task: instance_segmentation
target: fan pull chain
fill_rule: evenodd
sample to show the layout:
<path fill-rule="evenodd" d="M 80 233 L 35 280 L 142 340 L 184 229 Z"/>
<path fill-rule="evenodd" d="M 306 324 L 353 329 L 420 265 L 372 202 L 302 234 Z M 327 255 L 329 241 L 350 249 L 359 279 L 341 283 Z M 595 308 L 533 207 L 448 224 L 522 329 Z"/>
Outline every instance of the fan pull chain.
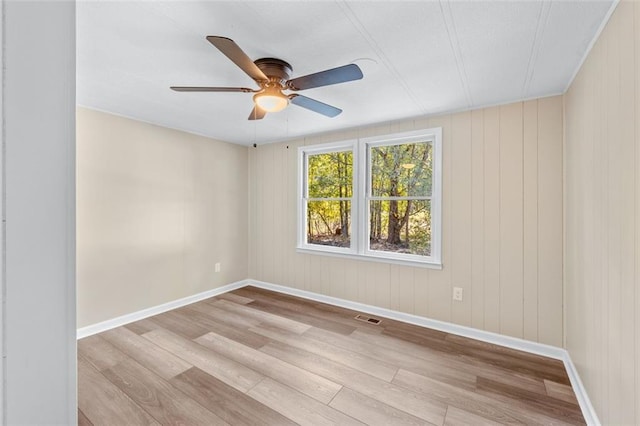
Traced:
<path fill-rule="evenodd" d="M 253 146 L 254 148 L 257 147 L 257 120 L 253 120 L 254 126 L 254 131 Z"/>

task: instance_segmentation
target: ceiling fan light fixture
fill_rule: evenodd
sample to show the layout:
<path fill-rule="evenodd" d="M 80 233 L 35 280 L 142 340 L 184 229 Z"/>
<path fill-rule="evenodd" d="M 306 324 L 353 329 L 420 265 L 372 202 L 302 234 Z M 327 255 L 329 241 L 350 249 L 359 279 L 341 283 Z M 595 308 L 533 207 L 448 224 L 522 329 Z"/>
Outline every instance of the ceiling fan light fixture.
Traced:
<path fill-rule="evenodd" d="M 268 88 L 254 96 L 254 101 L 258 107 L 267 112 L 277 112 L 282 110 L 288 106 L 289 102 L 289 98 L 280 91 L 281 90 Z"/>

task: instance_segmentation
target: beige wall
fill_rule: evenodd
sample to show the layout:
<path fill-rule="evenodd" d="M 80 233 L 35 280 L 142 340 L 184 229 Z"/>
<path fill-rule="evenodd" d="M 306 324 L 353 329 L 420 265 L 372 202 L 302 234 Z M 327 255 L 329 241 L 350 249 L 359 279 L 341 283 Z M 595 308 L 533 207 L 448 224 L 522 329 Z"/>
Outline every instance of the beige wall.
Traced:
<path fill-rule="evenodd" d="M 77 114 L 77 270 L 78 328 L 247 278 L 247 148 L 78 107 Z M 215 262 L 221 262 L 221 273 L 214 273 Z"/>
<path fill-rule="evenodd" d="M 621 2 L 566 95 L 565 102 L 566 132 L 566 248 L 565 280 L 566 296 L 566 344 L 603 424 L 640 425 L 640 273 L 640 127 L 635 127 L 640 120 L 640 3 Z"/>
<path fill-rule="evenodd" d="M 562 141 L 563 134 L 562 97 L 544 99 L 427 119 L 414 120 L 285 143 L 264 145 L 249 150 L 250 174 L 249 182 L 250 202 L 250 277 L 256 279 L 365 303 L 559 346 L 562 342 Z M 296 158 L 297 146 L 437 126 L 443 126 L 443 257 L 444 269 L 437 270 L 296 253 Z M 465 297 L 463 302 L 452 302 L 452 286 L 463 287 Z"/>

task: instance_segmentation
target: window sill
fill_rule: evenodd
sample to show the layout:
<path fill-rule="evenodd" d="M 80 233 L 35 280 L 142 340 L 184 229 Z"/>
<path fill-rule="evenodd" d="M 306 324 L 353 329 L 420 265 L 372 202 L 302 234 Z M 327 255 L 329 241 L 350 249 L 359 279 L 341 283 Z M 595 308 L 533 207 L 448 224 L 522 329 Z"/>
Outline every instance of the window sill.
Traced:
<path fill-rule="evenodd" d="M 368 261 L 400 265 L 406 266 L 419 267 L 438 270 L 444 269 L 442 263 L 431 262 L 427 261 L 420 261 L 396 259 L 386 257 L 382 257 L 352 253 L 344 253 L 321 250 L 318 250 L 299 247 L 295 249 L 297 253 L 305 254 L 318 255 L 348 259 Z"/>

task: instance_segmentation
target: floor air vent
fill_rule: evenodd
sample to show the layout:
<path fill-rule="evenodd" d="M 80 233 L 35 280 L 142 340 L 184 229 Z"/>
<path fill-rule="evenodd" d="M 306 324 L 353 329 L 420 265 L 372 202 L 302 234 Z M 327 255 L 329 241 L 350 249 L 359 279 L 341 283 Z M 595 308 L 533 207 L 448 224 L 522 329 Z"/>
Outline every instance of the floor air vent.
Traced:
<path fill-rule="evenodd" d="M 376 318 L 370 317 L 363 315 L 359 314 L 354 318 L 357 320 L 377 325 L 381 323 L 381 320 Z"/>

